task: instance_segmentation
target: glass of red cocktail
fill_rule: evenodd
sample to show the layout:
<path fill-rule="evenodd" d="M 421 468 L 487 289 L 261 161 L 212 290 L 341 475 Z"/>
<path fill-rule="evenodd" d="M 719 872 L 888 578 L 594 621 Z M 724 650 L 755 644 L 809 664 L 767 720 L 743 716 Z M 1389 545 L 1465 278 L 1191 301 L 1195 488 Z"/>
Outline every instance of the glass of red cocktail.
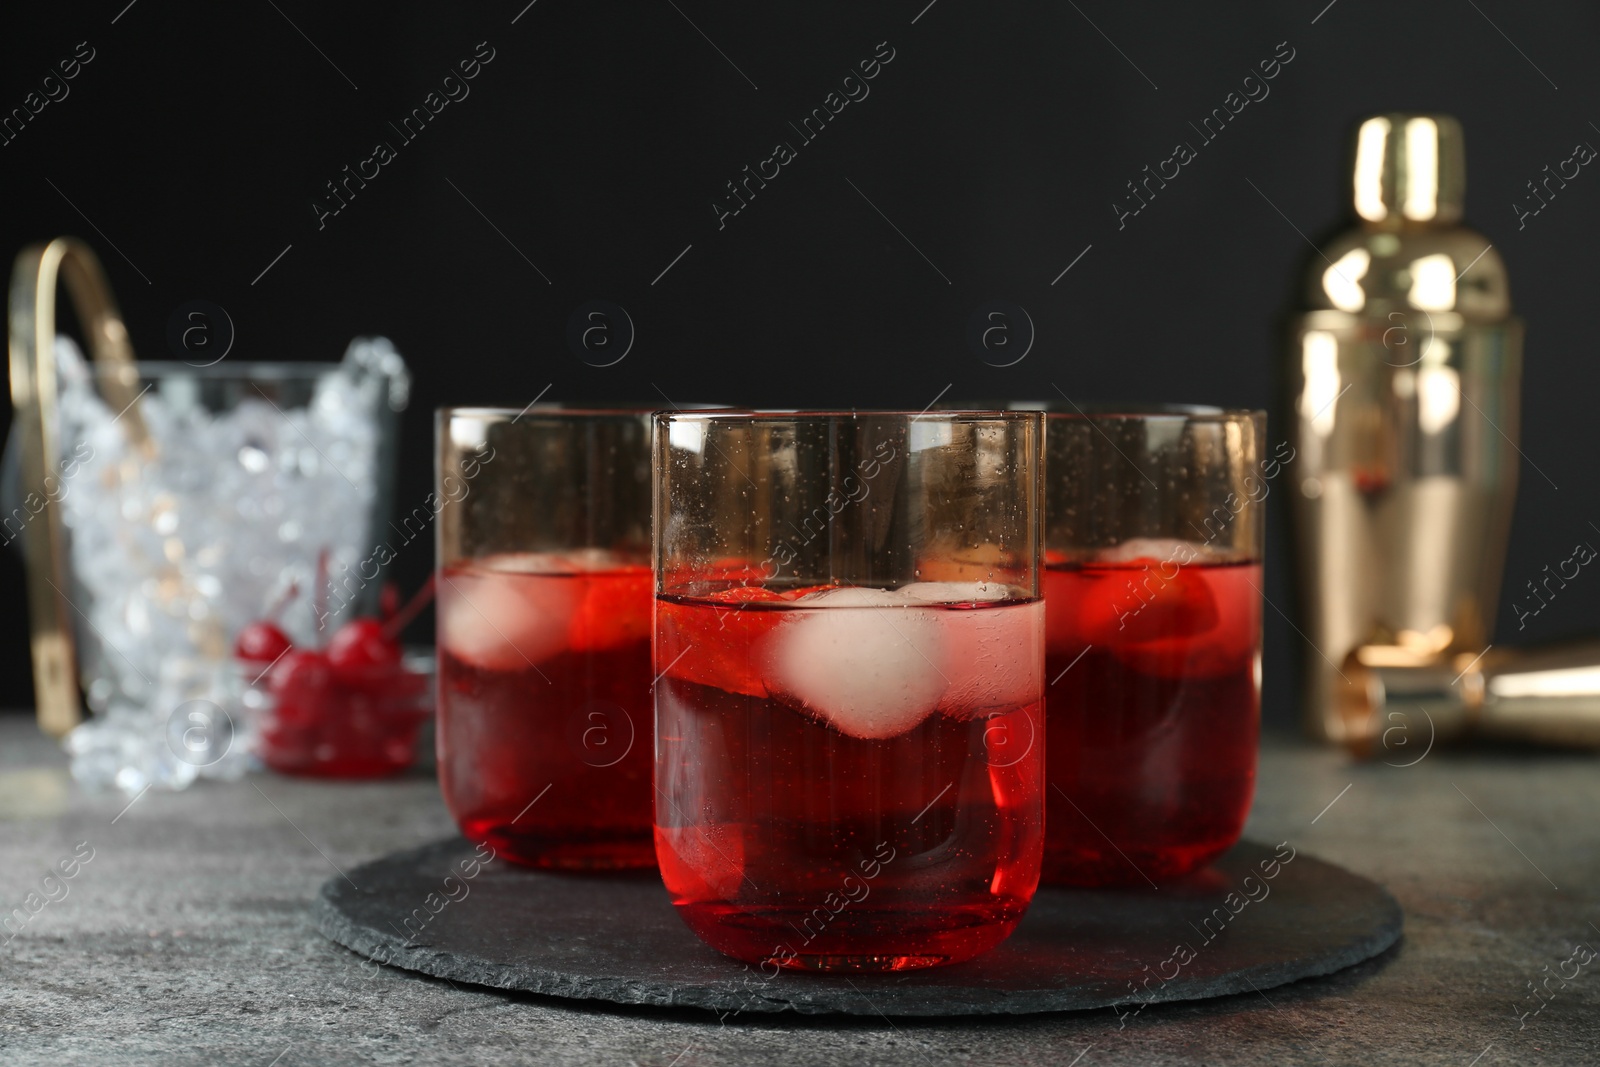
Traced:
<path fill-rule="evenodd" d="M 1045 881 L 1088 886 L 1152 884 L 1191 872 L 1219 856 L 1238 840 L 1252 799 L 1258 746 L 1264 501 L 1285 458 L 1264 453 L 1265 414 L 1260 412 L 1176 407 L 1053 411 L 1047 416 L 1046 565 L 1048 773 Z"/>
<path fill-rule="evenodd" d="M 721 413 L 656 415 L 655 480 L 656 847 L 662 875 L 681 917 L 707 943 L 774 976 L 782 970 L 895 970 L 957 962 L 990 948 L 1010 933 L 1035 894 L 1043 839 L 1043 605 L 1039 597 L 1040 415 L 1027 413 Z"/>
<path fill-rule="evenodd" d="M 650 422 L 647 410 L 569 410 L 539 405 L 528 409 L 445 409 L 438 414 L 438 759 L 443 796 L 464 834 L 517 862 L 546 868 L 601 869 L 653 866 L 651 779 L 652 731 L 650 637 Z"/>

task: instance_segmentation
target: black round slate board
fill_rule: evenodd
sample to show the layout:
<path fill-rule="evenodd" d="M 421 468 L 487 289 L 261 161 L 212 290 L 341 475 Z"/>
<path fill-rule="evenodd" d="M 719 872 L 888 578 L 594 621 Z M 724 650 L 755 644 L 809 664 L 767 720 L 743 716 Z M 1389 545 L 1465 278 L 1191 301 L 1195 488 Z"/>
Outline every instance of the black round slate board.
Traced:
<path fill-rule="evenodd" d="M 623 1004 L 705 1008 L 713 1011 L 912 1016 L 1030 1013 L 1195 999 L 1264 989 L 1349 966 L 1388 949 L 1401 933 L 1401 909 L 1384 888 L 1338 867 L 1298 853 L 1268 881 L 1260 872 L 1275 850 L 1243 841 L 1208 870 L 1163 888 L 1113 891 L 1042 889 L 1014 935 L 992 952 L 961 965 L 889 974 L 823 975 L 785 971 L 774 978 L 707 948 L 678 919 L 654 871 L 613 877 L 535 872 L 496 858 L 466 879 L 476 852 L 465 840 L 450 840 L 384 857 L 325 883 L 314 908 L 320 931 L 329 938 L 374 960 L 437 977 L 497 988 Z"/>

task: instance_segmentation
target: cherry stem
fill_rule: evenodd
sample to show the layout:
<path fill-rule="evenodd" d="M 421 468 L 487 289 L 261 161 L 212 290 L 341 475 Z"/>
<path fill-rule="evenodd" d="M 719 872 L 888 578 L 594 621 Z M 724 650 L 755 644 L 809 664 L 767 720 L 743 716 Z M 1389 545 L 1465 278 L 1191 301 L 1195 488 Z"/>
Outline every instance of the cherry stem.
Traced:
<path fill-rule="evenodd" d="M 433 600 L 435 592 L 435 578 L 431 574 L 425 583 L 398 612 L 383 625 L 382 632 L 386 639 L 395 640 L 423 609 Z"/>
<path fill-rule="evenodd" d="M 298 582 L 291 580 L 287 587 L 269 607 L 264 616 L 266 620 L 276 622 L 277 618 L 284 609 L 290 603 L 298 596 L 299 590 Z"/>

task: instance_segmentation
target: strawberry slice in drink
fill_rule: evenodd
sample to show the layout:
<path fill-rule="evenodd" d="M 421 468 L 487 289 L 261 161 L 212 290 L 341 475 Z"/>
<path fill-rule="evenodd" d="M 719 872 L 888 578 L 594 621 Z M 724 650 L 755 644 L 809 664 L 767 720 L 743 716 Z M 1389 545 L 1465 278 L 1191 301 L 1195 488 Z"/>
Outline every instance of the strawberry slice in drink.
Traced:
<path fill-rule="evenodd" d="M 1262 595 L 1252 579 L 1260 577 L 1260 564 L 1226 563 L 1196 567 L 1196 571 L 1209 587 L 1218 613 L 1217 623 L 1190 643 L 1185 653 L 1181 672 L 1185 677 L 1208 678 L 1221 677 L 1247 667 L 1255 656 L 1260 625 Z"/>
<path fill-rule="evenodd" d="M 1085 589 L 1078 610 L 1079 630 L 1087 643 L 1115 647 L 1193 636 L 1216 626 L 1218 614 L 1209 586 L 1195 569 L 1147 557 L 1107 566 L 1085 566 L 1083 575 L 1098 578 Z"/>
<path fill-rule="evenodd" d="M 728 606 L 711 614 L 669 601 L 657 602 L 661 652 L 668 660 L 664 667 L 666 676 L 747 696 L 764 697 L 768 694 L 756 667 L 755 646 L 781 621 L 781 613 L 748 607 L 756 604 L 783 602 L 787 598 L 772 590 L 757 586 L 742 586 L 715 592 L 700 599 Z"/>
<path fill-rule="evenodd" d="M 570 649 L 575 652 L 602 651 L 650 639 L 650 618 L 648 608 L 651 594 L 652 576 L 649 566 L 612 563 L 608 568 L 595 570 L 584 584 L 585 591 L 573 614 L 570 633 Z"/>
<path fill-rule="evenodd" d="M 697 565 L 681 563 L 667 568 L 663 575 L 663 585 L 677 594 L 688 596 L 705 596 L 720 590 L 761 588 L 768 575 L 764 569 L 741 557 L 722 557 Z"/>
<path fill-rule="evenodd" d="M 1094 580 L 1083 584 L 1077 612 L 1077 629 L 1085 643 L 1108 648 L 1132 669 L 1165 678 L 1214 678 L 1239 670 L 1253 654 L 1259 611 L 1259 596 L 1248 584 L 1247 566 L 1213 561 L 1180 565 L 1170 560 L 1141 557 L 1105 565 L 1088 565 L 1079 573 Z"/>

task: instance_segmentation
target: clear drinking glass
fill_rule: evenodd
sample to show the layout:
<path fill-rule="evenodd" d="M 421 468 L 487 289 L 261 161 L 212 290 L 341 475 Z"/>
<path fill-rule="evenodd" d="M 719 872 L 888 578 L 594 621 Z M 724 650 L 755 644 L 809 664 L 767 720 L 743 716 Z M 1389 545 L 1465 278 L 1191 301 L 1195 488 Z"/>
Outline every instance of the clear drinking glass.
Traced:
<path fill-rule="evenodd" d="M 1173 407 L 1052 412 L 1047 417 L 1046 564 L 1048 775 L 1045 881 L 1077 885 L 1145 885 L 1188 873 L 1215 859 L 1238 840 L 1252 799 L 1258 746 L 1264 503 L 1284 458 L 1265 454 L 1263 412 Z"/>
<path fill-rule="evenodd" d="M 656 849 L 664 881 L 682 918 L 709 945 L 763 969 L 894 970 L 956 962 L 986 950 L 1009 935 L 1035 893 L 1043 838 L 1043 605 L 1039 598 L 1041 416 L 1028 413 L 717 413 L 657 413 L 655 448 Z"/>
<path fill-rule="evenodd" d="M 439 698 L 438 761 L 444 798 L 465 836 L 522 863 L 548 868 L 593 869 L 653 866 L 651 833 L 650 486 L 650 419 L 646 410 L 576 410 L 541 406 L 528 409 L 444 408 L 437 417 L 439 519 L 437 593 Z"/>

